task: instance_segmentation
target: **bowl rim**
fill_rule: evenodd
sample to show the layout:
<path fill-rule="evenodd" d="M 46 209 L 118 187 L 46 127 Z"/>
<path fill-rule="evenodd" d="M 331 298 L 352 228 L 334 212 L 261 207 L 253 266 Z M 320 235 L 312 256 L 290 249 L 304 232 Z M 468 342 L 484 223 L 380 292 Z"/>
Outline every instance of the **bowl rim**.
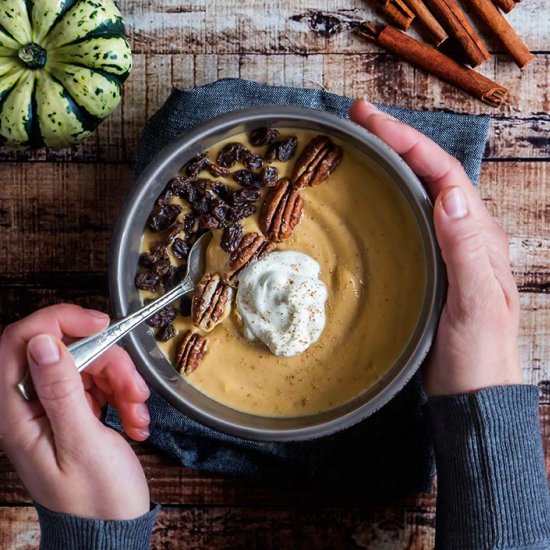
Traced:
<path fill-rule="evenodd" d="M 401 370 L 372 398 L 346 414 L 310 426 L 276 429 L 265 429 L 233 423 L 211 414 L 184 400 L 182 396 L 166 387 L 157 371 L 151 364 L 153 360 L 138 340 L 135 333 L 130 333 L 124 340 L 125 346 L 140 372 L 151 386 L 169 403 L 188 417 L 208 427 L 229 435 L 256 441 L 297 441 L 322 437 L 349 427 L 366 418 L 384 406 L 399 393 L 416 372 L 429 352 L 437 327 L 443 300 L 445 284 L 445 273 L 432 221 L 433 206 L 427 192 L 416 175 L 398 154 L 379 138 L 354 122 L 325 111 L 293 105 L 275 105 L 267 104 L 228 112 L 214 117 L 183 133 L 160 150 L 148 164 L 130 188 L 118 217 L 113 233 L 109 258 L 109 291 L 112 305 L 117 317 L 129 314 L 123 286 L 123 243 L 149 183 L 157 180 L 161 174 L 188 150 L 202 140 L 246 124 L 272 122 L 277 119 L 298 123 L 304 120 L 322 125 L 338 133 L 346 134 L 360 142 L 386 163 L 399 177 L 414 197 L 423 220 L 429 241 L 424 243 L 425 254 L 431 256 L 434 284 L 432 289 L 426 288 L 422 311 L 429 299 L 429 313 L 415 347 Z M 388 169 L 381 164 L 383 171 Z"/>

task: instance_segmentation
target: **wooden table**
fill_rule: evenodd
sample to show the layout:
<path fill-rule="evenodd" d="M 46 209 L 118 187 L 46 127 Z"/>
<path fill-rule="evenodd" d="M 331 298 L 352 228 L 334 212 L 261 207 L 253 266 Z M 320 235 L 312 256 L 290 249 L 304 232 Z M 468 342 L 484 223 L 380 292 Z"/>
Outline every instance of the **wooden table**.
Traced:
<path fill-rule="evenodd" d="M 418 109 L 440 109 L 493 115 L 494 121 L 483 164 L 480 189 L 487 206 L 510 235 L 513 268 L 521 294 L 521 352 L 526 378 L 542 388 L 541 406 L 547 467 L 550 473 L 550 192 L 546 188 L 550 179 L 550 38 L 547 31 L 550 5 L 546 0 L 526 0 L 508 16 L 536 55 L 537 61 L 522 72 L 492 43 L 494 55 L 482 72 L 510 87 L 509 103 L 496 111 L 354 38 L 347 30 L 347 22 L 373 16 L 362 0 L 265 0 L 126 0 L 123 4 L 134 52 L 134 71 L 126 86 L 122 104 L 88 141 L 68 151 L 27 153 L 0 150 L 0 191 L 0 321 L 3 325 L 48 304 L 65 301 L 107 309 L 107 257 L 112 227 L 132 180 L 132 162 L 142 127 L 167 97 L 171 88 L 200 85 L 224 77 L 240 77 L 275 84 L 325 88 L 333 92 Z M 407 495 L 394 499 L 373 499 L 346 486 L 336 491 L 275 488 L 183 469 L 145 445 L 135 446 L 145 467 L 154 499 L 164 505 L 154 533 L 154 548 L 421 548 L 434 546 L 435 495 Z M 37 518 L 29 498 L 4 456 L 0 454 L 0 549 L 33 549 L 39 541 Z M 342 19 L 342 32 L 328 39 L 312 30 L 309 17 L 317 8 Z"/>

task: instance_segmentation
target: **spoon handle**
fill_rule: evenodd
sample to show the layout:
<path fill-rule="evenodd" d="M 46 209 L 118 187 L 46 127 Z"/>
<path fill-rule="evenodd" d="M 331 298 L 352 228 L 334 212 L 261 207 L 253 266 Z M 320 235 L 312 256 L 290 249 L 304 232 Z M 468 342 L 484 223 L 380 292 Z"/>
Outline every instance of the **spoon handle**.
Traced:
<path fill-rule="evenodd" d="M 137 326 L 178 298 L 186 294 L 194 289 L 194 284 L 191 278 L 187 278 L 172 290 L 139 310 L 118 321 L 111 324 L 103 331 L 82 339 L 67 347 L 73 357 L 78 372 L 85 370 L 89 365 L 109 348 L 130 332 Z M 26 400 L 33 400 L 36 396 L 29 370 L 18 384 L 19 391 Z"/>

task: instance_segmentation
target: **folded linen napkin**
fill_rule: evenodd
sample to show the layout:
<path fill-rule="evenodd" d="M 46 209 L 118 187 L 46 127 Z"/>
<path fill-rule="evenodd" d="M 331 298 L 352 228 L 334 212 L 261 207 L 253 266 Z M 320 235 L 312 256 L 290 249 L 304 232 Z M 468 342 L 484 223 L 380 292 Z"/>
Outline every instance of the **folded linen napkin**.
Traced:
<path fill-rule="evenodd" d="M 178 460 L 185 466 L 211 472 L 250 477 L 277 483 L 334 483 L 359 487 L 369 494 L 408 491 L 430 491 L 432 482 L 433 458 L 422 410 L 425 399 L 418 374 L 389 404 L 366 420 L 342 432 L 312 441 L 283 443 L 256 442 L 229 436 L 206 427 L 185 416 L 154 392 L 148 402 L 151 415 L 150 442 Z M 345 118 L 353 99 L 317 90 L 270 86 L 238 79 L 224 79 L 208 85 L 188 90 L 174 90 L 166 102 L 145 126 L 138 152 L 135 170 L 136 178 L 160 150 L 187 130 L 219 114 L 242 108 L 267 104 L 293 104 L 327 111 Z M 476 184 L 489 127 L 489 118 L 443 112 L 423 112 L 386 106 L 378 107 L 416 128 L 435 141 L 462 163 L 471 181 Z M 121 429 L 117 411 L 109 408 L 106 419 L 111 426 Z"/>

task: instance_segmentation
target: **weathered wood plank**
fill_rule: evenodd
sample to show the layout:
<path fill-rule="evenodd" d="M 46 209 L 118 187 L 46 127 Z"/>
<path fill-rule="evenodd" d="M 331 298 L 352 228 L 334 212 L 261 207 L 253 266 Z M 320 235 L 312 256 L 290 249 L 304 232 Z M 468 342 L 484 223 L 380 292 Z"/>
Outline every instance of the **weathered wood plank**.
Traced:
<path fill-rule="evenodd" d="M 31 507 L 9 508 L 0 507 L 0 547 L 11 550 L 29 550 L 38 548 L 40 539 L 40 534 L 37 516 L 35 509 Z"/>
<path fill-rule="evenodd" d="M 435 515 L 433 509 L 373 508 L 296 508 L 223 508 L 172 508 L 161 510 L 153 533 L 152 549 L 184 548 L 188 550 L 243 548 L 268 550 L 308 548 L 336 550 L 354 548 L 400 550 L 419 550 L 432 548 L 434 543 L 434 525 Z M 32 507 L 0 508 L 0 547 L 12 550 L 30 550 L 36 548 L 40 536 L 36 514 Z"/>
<path fill-rule="evenodd" d="M 61 165 L 36 163 L 16 164 L 0 163 L 0 180 L 10 183 L 0 188 L 0 253 L 4 259 L 1 277 L 32 275 L 38 284 L 40 278 L 39 273 L 97 272 L 106 270 L 110 231 L 132 181 L 131 166 L 119 164 L 80 164 L 74 163 Z"/>
<path fill-rule="evenodd" d="M 550 203 L 548 199 L 547 181 L 550 176 L 550 163 L 524 162 L 487 162 L 482 164 L 479 189 L 487 208 L 503 227 L 509 236 L 512 267 L 520 290 L 527 292 L 550 292 L 550 223 Z"/>
<path fill-rule="evenodd" d="M 385 54 L 374 53 L 345 55 L 333 54 L 304 56 L 293 54 L 162 54 L 135 54 L 134 72 L 126 84 L 122 104 L 87 141 L 70 149 L 61 151 L 17 152 L 0 147 L 0 160 L 64 161 L 75 160 L 86 162 L 133 162 L 142 129 L 147 119 L 161 106 L 173 87 L 191 87 L 227 77 L 239 77 L 279 85 L 283 84 L 313 88 L 324 88 L 332 92 L 357 97 L 365 96 L 374 101 L 418 109 L 448 109 L 458 112 L 485 113 L 495 117 L 486 154 L 487 158 L 550 158 L 550 55 L 540 54 L 537 64 L 532 64 L 519 74 L 517 68 L 503 61 L 501 55 L 485 69 L 486 74 L 510 86 L 509 104 L 495 110 L 426 74 Z"/>
<path fill-rule="evenodd" d="M 375 51 L 374 47 L 363 44 L 349 32 L 349 23 L 368 19 L 382 20 L 380 14 L 371 8 L 373 0 L 336 0 L 326 2 L 266 0 L 259 9 L 256 0 L 227 0 L 223 2 L 214 2 L 190 0 L 151 0 L 147 2 L 131 0 L 124 3 L 123 9 L 134 50 L 140 53 L 171 53 L 175 52 L 204 53 L 267 53 L 276 49 L 289 53 L 355 53 L 365 51 Z M 545 23 L 550 16 L 549 4 L 543 0 L 531 0 L 515 8 L 507 17 L 511 23 L 520 33 L 532 51 L 550 51 L 550 41 Z M 318 11 L 341 20 L 340 32 L 327 39 L 322 26 L 310 25 L 310 16 Z M 496 44 L 489 40 L 492 51 L 498 51 Z"/>
<path fill-rule="evenodd" d="M 286 487 L 250 480 L 201 472 L 181 467 L 176 461 L 147 445 L 133 443 L 133 446 L 144 468 L 151 492 L 151 498 L 157 502 L 167 505 L 206 506 L 280 506 L 284 505 L 305 506 L 325 506 L 364 505 L 389 506 L 393 505 L 426 506 L 435 506 L 435 494 L 412 494 L 377 496 L 371 495 L 352 486 L 320 486 Z M 0 451 L 0 505 L 29 504 L 32 500 L 20 482 L 5 455 Z"/>
<path fill-rule="evenodd" d="M 550 403 L 550 356 L 550 294 L 520 294 L 520 323 L 519 344 L 520 358 L 523 368 L 526 383 L 539 384 L 545 381 L 548 383 L 542 386 L 543 391 L 542 398 L 543 403 Z M 550 415 L 547 420 L 550 424 Z"/>

